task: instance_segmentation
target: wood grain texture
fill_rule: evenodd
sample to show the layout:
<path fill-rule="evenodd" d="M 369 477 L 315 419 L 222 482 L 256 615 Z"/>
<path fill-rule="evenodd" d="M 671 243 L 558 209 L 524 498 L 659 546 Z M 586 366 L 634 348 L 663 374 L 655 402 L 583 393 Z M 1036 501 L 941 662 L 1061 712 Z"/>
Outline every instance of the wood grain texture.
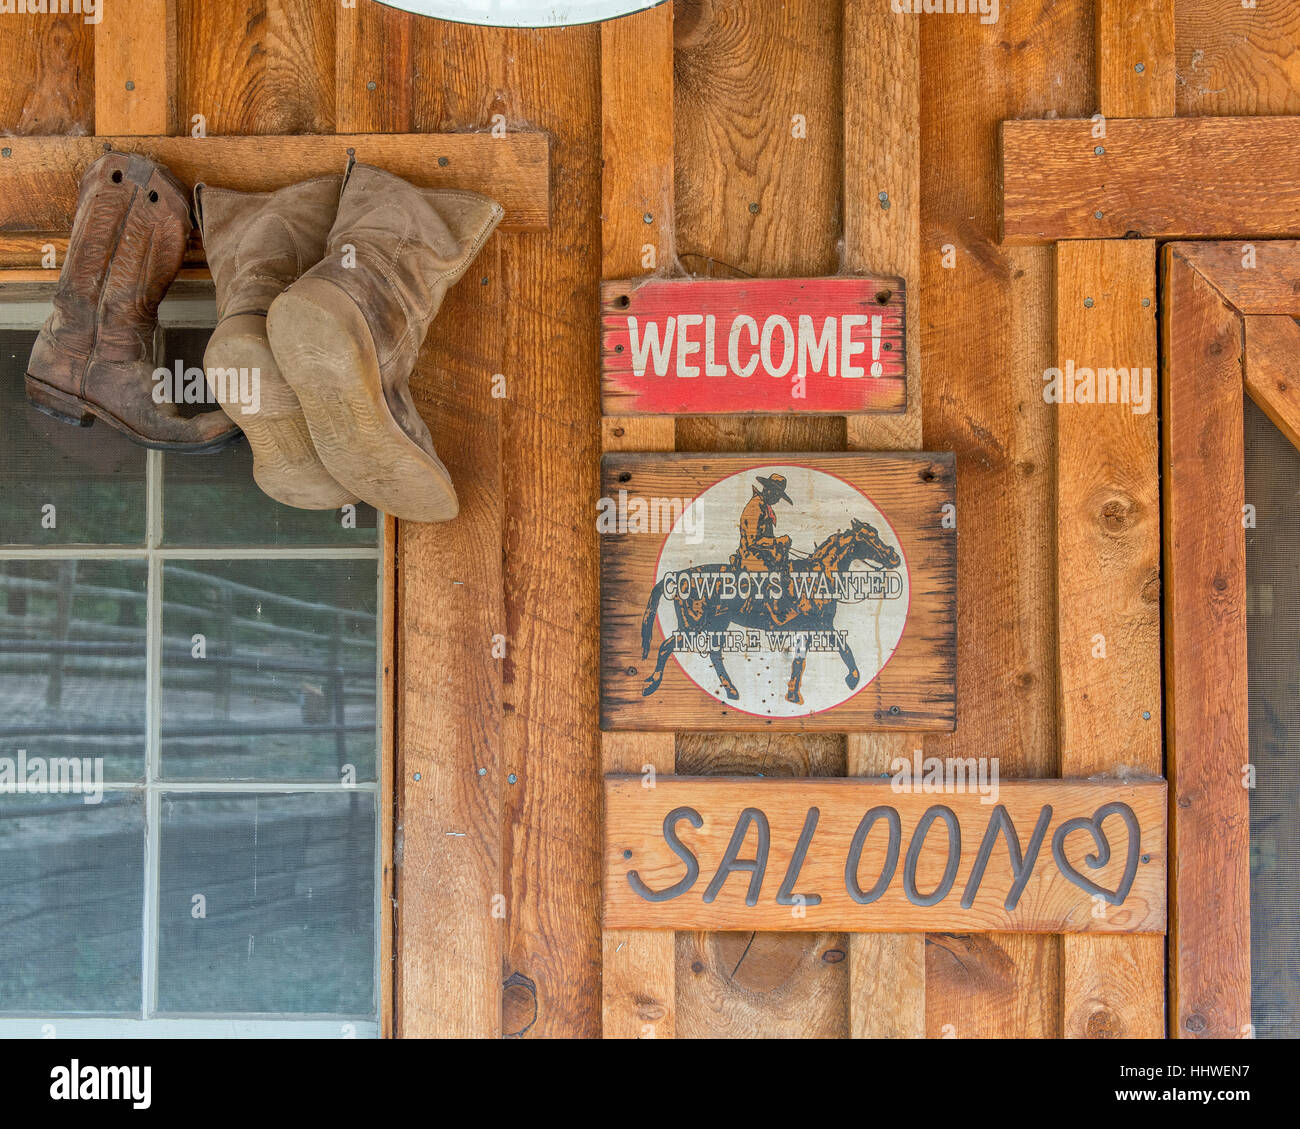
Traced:
<path fill-rule="evenodd" d="M 1057 474 L 1057 607 L 1060 674 L 1060 767 L 1065 776 L 1131 770 L 1158 776 L 1162 773 L 1160 594 L 1160 533 L 1156 249 L 1151 241 L 1074 241 L 1057 245 L 1057 367 L 1063 371 L 1125 369 L 1130 402 L 1060 403 L 1056 406 Z M 1066 1037 L 1162 1037 L 1164 1030 L 1164 945 L 1148 938 L 1066 937 L 1063 942 L 1063 1024 Z"/>
<path fill-rule="evenodd" d="M 891 780 L 812 779 L 779 781 L 661 776 L 648 788 L 642 776 L 606 777 L 604 917 L 607 924 L 625 929 L 830 930 L 891 933 L 904 931 L 1162 933 L 1164 931 L 1165 782 L 1003 781 L 993 801 L 975 789 L 899 792 Z M 1016 855 L 1023 849 L 1024 869 L 1017 873 L 1006 855 L 1006 819 L 1015 827 Z M 1083 856 L 1100 849 L 1107 865 L 1090 869 Z M 896 832 L 883 816 L 897 817 Z"/>
<path fill-rule="evenodd" d="M 600 25 L 602 278 L 628 277 L 666 268 L 673 262 L 673 4 Z M 676 1017 L 676 942 L 673 933 L 602 930 L 602 1034 L 604 1038 L 673 1037 Z M 602 772 L 642 772 L 648 764 L 656 774 L 672 775 L 676 759 L 672 733 L 601 734 Z M 673 450 L 675 432 L 673 417 L 605 417 L 602 421 L 601 450 Z M 646 245 L 653 249 L 653 259 L 647 264 Z"/>
<path fill-rule="evenodd" d="M 1300 326 L 1293 317 L 1273 315 L 1257 315 L 1245 317 L 1245 384 L 1247 393 L 1294 446 L 1300 447 Z"/>
<path fill-rule="evenodd" d="M 611 512 L 602 516 L 601 728 L 617 730 L 950 729 L 954 719 L 955 536 L 943 526 L 943 507 L 953 499 L 953 461 L 945 454 L 771 456 L 608 455 L 602 460 L 603 496 L 633 516 L 639 507 L 657 516 L 644 528 Z M 727 562 L 738 541 L 742 509 L 752 505 L 754 476 L 778 474 L 790 479 L 793 506 L 782 506 L 776 529 L 800 533 L 790 551 L 811 555 L 814 544 L 824 551 L 820 564 L 794 565 L 788 580 L 750 560 L 737 571 Z M 783 584 L 788 597 L 801 582 L 807 596 L 821 583 L 824 604 L 784 601 L 776 609 L 805 608 L 799 619 L 763 619 L 762 606 L 775 606 L 768 597 L 757 595 L 752 619 L 709 618 L 702 586 L 679 598 L 672 585 L 694 585 L 694 569 L 703 569 L 697 583 L 715 588 L 729 569 L 739 585 Z M 719 648 L 736 684 L 730 684 L 714 659 L 712 671 L 702 670 L 703 652 L 669 654 L 677 634 L 740 632 L 754 632 L 745 649 L 759 652 L 751 661 L 729 636 Z M 698 540 L 692 542 L 686 521 L 669 526 L 672 503 L 699 515 Z M 806 665 L 789 653 L 793 633 L 810 632 Z M 743 590 L 728 608 L 747 615 Z M 850 525 L 861 520 L 878 533 Z M 834 622 L 817 618 L 824 609 Z"/>
<path fill-rule="evenodd" d="M 175 88 L 177 76 L 177 26 L 175 0 L 134 0 L 129 4 L 105 4 L 94 37 L 95 94 L 95 132 L 100 135 L 163 135 L 175 131 Z"/>
<path fill-rule="evenodd" d="M 501 259 L 486 289 L 499 288 L 500 315 L 492 323 L 494 368 L 475 371 L 472 392 L 499 413 L 502 531 L 499 543 L 508 655 L 502 666 L 503 869 L 507 909 L 498 977 L 503 997 L 502 1034 L 512 1037 L 598 1037 L 602 1013 L 599 873 L 600 748 L 594 687 L 597 658 L 597 556 L 592 524 L 598 490 L 599 414 L 594 380 L 598 365 L 597 307 L 601 262 L 599 210 L 600 192 L 599 28 L 583 27 L 542 33 L 473 27 L 410 17 L 386 28 L 398 79 L 409 41 L 412 129 L 481 130 L 498 111 L 507 119 L 507 138 L 489 143 L 506 147 L 524 131 L 545 132 L 554 144 L 554 225 L 550 230 L 499 241 Z M 506 376 L 506 398 L 490 399 L 492 371 Z M 438 599 L 431 589 L 417 598 L 431 616 L 438 614 Z M 553 577 L 563 575 L 573 581 L 559 601 Z"/>
<path fill-rule="evenodd" d="M 85 17 L 73 14 L 21 16 L 13 13 L 0 21 L 0 52 L 7 63 L 0 77 L 0 136 L 13 136 L 54 134 L 85 135 L 95 131 L 95 25 L 86 22 Z"/>
<path fill-rule="evenodd" d="M 400 653 L 401 657 L 399 830 L 403 864 L 399 877 L 399 1032 L 404 1036 L 496 1037 L 502 1030 L 501 974 L 506 913 L 501 831 L 507 760 L 503 744 L 503 669 L 512 651 L 504 607 L 501 552 L 503 495 L 499 401 L 490 397 L 491 372 L 500 371 L 502 346 L 496 326 L 505 306 L 498 238 L 482 252 L 467 278 L 451 291 L 429 335 L 412 389 L 415 401 L 452 476 L 460 502 L 460 517 L 446 525 L 400 523 Z"/>
<path fill-rule="evenodd" d="M 1145 406 L 1135 390 L 1132 403 L 1059 403 L 1055 406 L 1057 454 L 1057 598 L 1061 715 L 1061 769 L 1070 776 L 1109 772 L 1122 765 L 1158 775 L 1161 763 L 1160 574 L 1157 317 L 1154 244 L 1147 241 L 1096 242 L 1082 241 L 1057 246 L 1057 367 L 1064 371 L 1125 369 L 1134 390 L 1147 380 Z"/>
<path fill-rule="evenodd" d="M 195 115 L 202 114 L 209 134 L 273 135 L 352 132 L 339 122 L 372 122 L 367 128 L 384 133 L 388 126 L 382 117 L 353 106 L 344 117 L 335 117 L 336 26 L 355 22 L 359 10 L 312 0 L 231 0 L 216 5 L 202 0 L 172 0 L 176 7 L 178 54 L 176 97 L 177 132 L 191 133 Z"/>
<path fill-rule="evenodd" d="M 602 1038 L 672 1038 L 675 1032 L 676 977 L 675 937 L 671 931 L 636 931 L 605 927 L 602 932 Z M 674 747 L 672 734 L 636 733 L 606 733 L 602 735 L 602 765 L 604 773 L 646 774 L 648 769 L 657 776 L 671 776 L 674 769 Z"/>
<path fill-rule="evenodd" d="M 1300 316 L 1300 240 L 1234 240 L 1208 241 L 1182 245 L 1179 249 L 1180 257 L 1202 275 L 1213 280 L 1213 284 L 1235 310 L 1244 315 Z"/>
<path fill-rule="evenodd" d="M 1179 116 L 1204 116 L 1300 114 L 1300 58 L 1295 49 L 1300 36 L 1300 9 L 1292 4 L 1260 0 L 1248 8 L 1241 0 L 1179 0 L 1176 6 L 1177 83 L 1177 112 Z"/>
<path fill-rule="evenodd" d="M 843 241 L 844 269 L 853 274 L 885 273 L 902 277 L 909 298 L 911 331 L 906 335 L 906 410 L 902 418 L 884 419 L 855 414 L 847 420 L 849 448 L 858 450 L 913 449 L 921 448 L 920 321 L 920 45 L 919 20 L 866 0 L 846 0 L 843 11 L 844 223 Z"/>
<path fill-rule="evenodd" d="M 506 769 L 503 748 L 502 657 L 494 647 L 505 631 L 501 552 L 502 499 L 500 405 L 488 395 L 491 373 L 500 370 L 502 343 L 493 326 L 501 315 L 505 292 L 499 238 L 490 242 L 460 285 L 452 289 L 430 332 L 412 383 L 412 394 L 457 488 L 461 515 L 450 525 L 398 524 L 398 601 L 397 792 L 395 1031 L 400 1036 L 496 1037 L 503 1033 L 502 967 L 507 908 L 501 832 Z M 361 110 L 338 124 L 345 129 L 372 129 L 376 123 Z M 429 671 L 455 672 L 430 678 Z"/>
<path fill-rule="evenodd" d="M 674 168 L 673 4 L 662 4 L 657 8 L 601 24 L 602 206 L 602 278 L 607 280 L 668 272 L 675 265 Z M 609 414 L 602 421 L 602 450 L 673 450 L 676 425 L 671 417 L 625 417 Z"/>
<path fill-rule="evenodd" d="M 919 18 L 922 51 L 921 146 L 926 155 L 921 182 L 923 395 L 926 444 L 956 452 L 958 461 L 959 590 L 980 592 L 980 599 L 962 598 L 959 609 L 958 699 L 962 713 L 954 736 L 927 741 L 927 756 L 980 756 L 998 750 L 1003 778 L 1049 776 L 1057 771 L 1055 608 L 1041 593 L 1054 591 L 1055 547 L 1052 407 L 1042 401 L 1042 372 L 1053 364 L 1052 253 L 1046 249 L 1005 247 L 997 242 L 997 130 L 1007 118 L 1090 115 L 1096 108 L 1093 12 L 1090 5 L 1035 2 L 1004 5 L 996 27 L 968 18 Z M 932 935 L 927 939 L 925 998 L 928 1034 L 935 1037 L 1053 1036 L 1060 1033 L 1059 939 L 992 933 L 984 936 Z"/>
<path fill-rule="evenodd" d="M 1176 114 L 1175 0 L 1097 0 L 1095 7 L 1096 51 L 1100 111 L 1108 118 L 1172 117 Z"/>
<path fill-rule="evenodd" d="M 677 7 L 675 76 L 677 253 L 686 272 L 713 277 L 812 277 L 834 274 L 840 268 L 841 203 L 843 188 L 841 5 L 807 0 L 780 5 L 755 4 L 737 0 L 691 0 Z M 843 448 L 844 425 L 841 417 L 720 417 L 679 419 L 677 447 L 683 450 L 811 450 Z M 795 115 L 803 115 L 807 136 L 795 137 Z"/>
<path fill-rule="evenodd" d="M 1165 643 L 1171 819 L 1170 1028 L 1175 1037 L 1238 1038 L 1250 1020 L 1249 801 L 1242 779 L 1249 757 L 1248 726 L 1243 441 L 1243 333 L 1241 319 L 1212 283 L 1184 257 L 1184 244 L 1168 244 L 1163 251 L 1166 314 L 1162 328 L 1165 496 Z"/>
<path fill-rule="evenodd" d="M 676 242 L 681 268 L 708 277 L 828 276 L 839 271 L 843 166 L 841 5 L 812 0 L 762 5 L 738 0 L 685 0 L 675 5 L 675 154 Z M 690 934 L 678 938 L 678 1036 L 746 1035 L 837 1036 L 848 1032 L 847 938 L 833 934 Z M 843 450 L 845 417 L 798 416 L 772 417 L 724 416 L 678 420 L 677 448 L 701 451 L 796 451 Z M 783 764 L 787 771 L 844 772 L 844 739 L 828 733 L 799 753 L 773 735 L 718 737 L 685 734 L 678 738 L 678 771 L 714 771 L 726 760 L 746 765 Z M 806 137 L 794 137 L 795 114 L 804 115 Z"/>
<path fill-rule="evenodd" d="M 249 137 L 179 137 L 13 138 L 10 158 L 0 161 L 0 233 L 71 231 L 79 180 L 86 167 L 110 145 L 120 151 L 142 153 L 168 166 L 189 187 L 199 179 L 242 191 L 268 191 L 315 176 L 341 172 L 351 148 L 359 161 L 377 165 L 422 187 L 466 188 L 490 195 L 506 208 L 503 231 L 538 231 L 549 224 L 549 140 L 542 133 L 521 133 L 498 141 L 482 135 L 392 135 L 359 133 L 335 136 Z"/>
<path fill-rule="evenodd" d="M 920 21 L 866 0 L 845 0 L 843 21 L 844 211 L 844 267 L 852 273 L 885 271 L 902 277 L 911 302 L 912 328 L 905 341 L 907 377 L 906 412 L 900 417 L 853 415 L 846 420 L 846 446 L 853 450 L 921 449 L 922 441 L 920 294 L 921 216 Z M 924 936 L 919 934 L 857 934 L 849 938 L 850 1034 L 857 1038 L 925 1036 Z M 848 775 L 863 776 L 886 771 L 895 757 L 908 755 L 916 741 L 902 734 L 850 734 L 846 741 Z"/>
<path fill-rule="evenodd" d="M 1006 121 L 1001 130 L 1004 235 L 1006 243 L 1019 244 L 1071 239 L 1144 238 L 1292 238 L 1300 234 L 1300 189 L 1287 156 L 1300 142 L 1300 117 L 1242 118 L 1199 118 L 1107 119 L 1105 139 L 1095 138 L 1090 120 Z"/>

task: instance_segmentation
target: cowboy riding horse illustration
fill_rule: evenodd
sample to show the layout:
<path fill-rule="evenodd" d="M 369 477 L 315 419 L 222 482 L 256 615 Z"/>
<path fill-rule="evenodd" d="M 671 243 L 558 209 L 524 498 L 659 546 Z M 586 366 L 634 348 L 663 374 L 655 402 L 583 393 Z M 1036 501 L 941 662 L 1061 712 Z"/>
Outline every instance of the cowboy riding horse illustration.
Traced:
<path fill-rule="evenodd" d="M 727 563 L 696 566 L 661 578 L 652 591 L 642 621 L 643 658 L 648 657 L 657 610 L 669 579 L 674 581 L 671 597 L 679 627 L 660 644 L 655 671 L 648 677 L 641 693 L 646 697 L 658 690 L 669 657 L 677 647 L 678 636 L 691 635 L 718 639 L 731 625 L 792 633 L 794 656 L 785 700 L 802 705 L 801 683 L 806 662 L 806 647 L 800 642 L 812 633 L 834 633 L 834 620 L 840 600 L 831 584 L 857 560 L 882 569 L 896 569 L 902 561 L 898 550 L 884 542 L 874 527 L 855 518 L 848 529 L 831 535 L 792 568 L 790 537 L 777 535 L 775 506 L 782 501 L 793 506 L 784 475 L 760 476 L 740 517 L 740 544 Z M 728 700 L 737 700 L 741 695 L 725 668 L 720 642 L 708 654 Z M 835 646 L 846 667 L 846 686 L 855 689 L 861 675 L 846 637 L 841 633 Z M 750 583 L 719 584 L 734 577 Z M 795 577 L 806 582 L 796 586 Z"/>

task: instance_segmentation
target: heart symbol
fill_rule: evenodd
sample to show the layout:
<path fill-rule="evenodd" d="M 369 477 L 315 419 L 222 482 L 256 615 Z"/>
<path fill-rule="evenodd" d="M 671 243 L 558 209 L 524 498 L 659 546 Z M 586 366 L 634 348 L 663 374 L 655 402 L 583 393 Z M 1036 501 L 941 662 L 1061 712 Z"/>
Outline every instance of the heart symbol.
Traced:
<path fill-rule="evenodd" d="M 1053 857 L 1062 874 L 1074 884 L 1111 905 L 1121 905 L 1130 891 L 1136 872 L 1140 847 L 1140 831 L 1137 818 L 1129 805 L 1119 802 L 1112 802 L 1098 808 L 1092 818 L 1078 817 L 1063 822 L 1054 834 L 1052 846 Z M 1112 892 L 1098 885 L 1075 869 L 1067 860 L 1064 851 L 1064 841 L 1073 831 L 1086 830 L 1091 834 L 1097 849 L 1095 853 L 1086 855 L 1084 860 L 1089 868 L 1098 869 L 1107 865 L 1111 855 L 1110 842 L 1100 826 L 1109 815 L 1119 815 L 1128 830 L 1128 851 L 1124 874 L 1117 890 Z"/>

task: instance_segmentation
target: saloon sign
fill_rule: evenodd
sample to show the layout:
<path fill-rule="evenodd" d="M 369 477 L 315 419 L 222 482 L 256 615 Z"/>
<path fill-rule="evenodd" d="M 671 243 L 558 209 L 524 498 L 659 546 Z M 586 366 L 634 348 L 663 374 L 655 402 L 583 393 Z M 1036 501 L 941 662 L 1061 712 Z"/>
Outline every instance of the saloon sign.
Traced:
<path fill-rule="evenodd" d="M 597 523 L 602 536 L 602 726 L 607 729 L 949 729 L 955 712 L 955 558 L 954 463 L 951 454 L 781 456 L 606 455 L 603 464 L 604 495 Z"/>
<path fill-rule="evenodd" d="M 896 779 L 813 779 L 791 780 L 613 776 L 606 778 L 605 921 L 607 928 L 745 930 L 1163 933 L 1165 929 L 1166 787 L 1163 780 L 1072 780 L 1004 781 L 996 791 L 950 788 L 937 794 L 899 787 Z"/>
<path fill-rule="evenodd" d="M 897 413 L 906 410 L 903 282 L 899 279 L 841 277 L 818 279 L 768 279 L 614 282 L 602 287 L 602 377 L 604 410 L 607 415 L 745 413 Z"/>

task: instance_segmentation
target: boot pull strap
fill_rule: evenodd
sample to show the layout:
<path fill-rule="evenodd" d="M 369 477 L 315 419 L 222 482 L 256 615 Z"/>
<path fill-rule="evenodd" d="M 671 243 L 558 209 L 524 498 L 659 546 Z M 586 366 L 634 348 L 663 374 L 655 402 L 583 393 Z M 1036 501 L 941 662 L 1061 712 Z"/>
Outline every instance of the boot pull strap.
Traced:
<path fill-rule="evenodd" d="M 203 190 L 207 187 L 202 181 L 195 184 L 193 195 L 193 211 L 201 238 L 206 242 L 206 233 L 204 227 L 204 216 L 202 198 Z"/>
<path fill-rule="evenodd" d="M 147 185 L 151 179 L 155 168 L 154 163 L 149 159 L 136 154 L 128 155 L 126 177 L 138 186 L 143 187 Z"/>

